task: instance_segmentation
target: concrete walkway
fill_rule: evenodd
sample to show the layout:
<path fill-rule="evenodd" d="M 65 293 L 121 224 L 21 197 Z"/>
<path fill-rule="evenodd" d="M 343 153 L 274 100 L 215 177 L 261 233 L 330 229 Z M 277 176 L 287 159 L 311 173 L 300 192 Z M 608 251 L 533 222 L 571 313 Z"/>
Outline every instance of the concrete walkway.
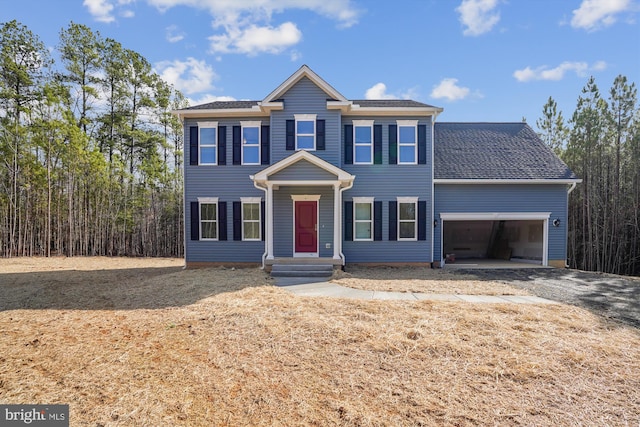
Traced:
<path fill-rule="evenodd" d="M 276 285 L 296 295 L 303 296 L 319 296 L 343 298 L 369 300 L 398 300 L 419 301 L 423 300 L 438 301 L 482 303 L 508 303 L 531 304 L 558 304 L 554 301 L 534 296 L 512 296 L 466 295 L 444 294 L 432 294 L 401 292 L 370 291 L 350 288 L 326 281 L 319 282 L 315 279 L 295 277 L 278 277 L 274 280 Z"/>

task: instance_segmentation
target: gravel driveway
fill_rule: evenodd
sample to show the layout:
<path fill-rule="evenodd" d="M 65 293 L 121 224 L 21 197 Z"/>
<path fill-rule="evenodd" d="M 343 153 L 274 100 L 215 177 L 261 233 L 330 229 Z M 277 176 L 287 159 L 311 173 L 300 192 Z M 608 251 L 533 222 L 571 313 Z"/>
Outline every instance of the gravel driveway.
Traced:
<path fill-rule="evenodd" d="M 614 319 L 640 329 L 640 278 L 634 277 L 629 277 L 567 269 L 543 269 L 479 270 L 462 270 L 467 273 L 471 273 L 483 279 L 502 281 L 519 288 L 525 289 L 537 296 L 583 307 L 608 318 Z"/>

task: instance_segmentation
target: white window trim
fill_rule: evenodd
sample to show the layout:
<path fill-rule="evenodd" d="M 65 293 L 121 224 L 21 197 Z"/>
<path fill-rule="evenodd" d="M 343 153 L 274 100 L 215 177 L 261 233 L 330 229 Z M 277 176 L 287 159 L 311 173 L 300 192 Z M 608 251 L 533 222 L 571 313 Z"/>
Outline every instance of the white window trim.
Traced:
<path fill-rule="evenodd" d="M 353 164 L 365 164 L 370 165 L 374 163 L 374 158 L 373 147 L 374 143 L 373 138 L 373 130 L 374 120 L 352 120 L 353 132 Z M 356 127 L 369 127 L 371 136 L 369 144 L 356 143 Z M 358 146 L 366 146 L 368 145 L 370 149 L 370 161 L 366 162 L 361 162 L 357 161 L 356 148 Z"/>
<path fill-rule="evenodd" d="M 418 141 L 417 128 L 418 124 L 418 120 L 397 120 L 397 154 L 398 164 L 409 165 L 414 165 L 418 164 L 417 154 Z M 400 138 L 400 127 L 414 127 L 414 144 L 406 144 L 401 143 Z M 405 162 L 401 161 L 400 150 L 401 146 L 407 147 L 412 146 L 414 147 L 414 162 Z"/>
<path fill-rule="evenodd" d="M 199 240 L 206 241 L 219 241 L 219 229 L 218 206 L 218 197 L 198 197 L 198 207 L 199 229 Z M 202 238 L 202 223 L 203 223 L 201 207 L 202 204 L 215 204 L 216 216 L 216 221 L 206 220 L 206 222 L 215 222 L 216 226 L 216 238 Z"/>
<path fill-rule="evenodd" d="M 317 130 L 316 127 L 316 122 L 317 114 L 294 114 L 295 122 L 295 127 L 294 131 L 295 143 L 295 151 L 316 151 L 316 144 L 317 140 L 316 135 Z M 298 121 L 312 121 L 314 127 L 313 134 L 298 134 Z M 298 136 L 313 136 L 313 148 L 298 148 Z"/>
<path fill-rule="evenodd" d="M 374 241 L 374 197 L 353 197 L 353 241 Z M 370 220 L 356 220 L 356 204 L 370 204 L 371 218 Z M 356 227 L 356 223 L 365 223 L 368 222 L 371 224 L 370 231 L 370 237 L 365 239 L 361 238 L 357 238 Z"/>
<path fill-rule="evenodd" d="M 242 228 L 241 232 L 243 241 L 262 241 L 262 220 L 261 203 L 262 199 L 259 197 L 241 197 L 241 216 Z M 253 239 L 249 239 L 245 238 L 244 227 L 245 229 L 245 222 L 257 222 L 259 225 L 259 234 L 258 238 Z M 258 204 L 258 209 L 259 216 L 258 220 L 245 220 L 244 215 L 244 204 Z"/>
<path fill-rule="evenodd" d="M 212 121 L 207 121 L 203 122 L 198 122 L 198 165 L 217 165 L 218 163 L 217 141 L 218 137 L 218 122 Z M 216 156 L 215 154 L 216 161 L 212 163 L 206 163 L 202 162 L 201 147 L 210 148 L 214 148 L 216 151 Z M 215 129 L 215 138 L 213 144 L 203 144 L 202 141 L 201 130 L 204 129 L 211 129 L 211 128 Z"/>
<path fill-rule="evenodd" d="M 398 241 L 417 241 L 418 223 L 418 197 L 397 197 L 397 225 Z M 400 226 L 401 222 L 411 222 L 408 220 L 400 220 L 400 204 L 410 204 L 410 203 L 415 205 L 414 212 L 415 212 L 414 225 L 414 238 L 400 238 Z"/>
<path fill-rule="evenodd" d="M 241 165 L 261 165 L 261 143 L 262 145 L 261 136 L 261 121 L 241 121 Z M 245 145 L 244 140 L 244 134 L 245 128 L 252 128 L 257 126 L 258 130 L 258 142 L 257 146 L 258 152 L 258 158 L 257 162 L 247 163 L 244 159 L 244 151 Z"/>

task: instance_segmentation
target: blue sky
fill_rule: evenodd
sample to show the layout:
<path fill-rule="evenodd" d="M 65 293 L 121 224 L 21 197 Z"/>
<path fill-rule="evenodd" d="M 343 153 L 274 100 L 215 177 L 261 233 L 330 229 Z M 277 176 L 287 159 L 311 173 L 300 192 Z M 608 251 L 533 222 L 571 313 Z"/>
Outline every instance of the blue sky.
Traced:
<path fill-rule="evenodd" d="M 18 1 L 0 0 L 0 23 L 16 19 L 38 35 L 49 48 L 57 45 L 60 30 L 72 21 L 84 24 L 142 54 L 167 81 L 173 84 L 195 104 L 215 100 L 262 99 L 305 63 L 349 99 L 408 98 L 445 108 L 439 121 L 520 121 L 524 116 L 533 128 L 549 95 L 555 98 L 567 119 L 572 113 L 581 90 L 592 74 L 605 98 L 616 75 L 621 74 L 640 84 L 640 0 L 213 0 L 24 0 Z"/>

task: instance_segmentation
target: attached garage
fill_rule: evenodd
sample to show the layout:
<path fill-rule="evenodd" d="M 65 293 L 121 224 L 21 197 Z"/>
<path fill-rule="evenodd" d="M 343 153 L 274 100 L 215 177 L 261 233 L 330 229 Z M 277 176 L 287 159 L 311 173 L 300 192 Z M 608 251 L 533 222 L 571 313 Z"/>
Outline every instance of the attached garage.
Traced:
<path fill-rule="evenodd" d="M 491 259 L 521 262 L 542 265 L 548 265 L 548 229 L 550 213 L 448 213 L 444 212 L 439 214 L 442 222 L 441 237 L 442 246 L 441 251 L 445 263 L 457 260 L 480 259 Z"/>

